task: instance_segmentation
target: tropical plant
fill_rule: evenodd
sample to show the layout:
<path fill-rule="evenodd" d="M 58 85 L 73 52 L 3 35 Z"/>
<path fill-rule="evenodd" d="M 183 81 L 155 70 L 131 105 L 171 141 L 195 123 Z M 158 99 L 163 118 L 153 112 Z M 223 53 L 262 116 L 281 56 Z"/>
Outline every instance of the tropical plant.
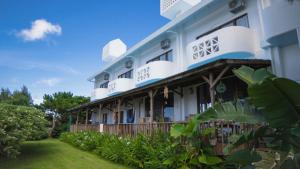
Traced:
<path fill-rule="evenodd" d="M 196 168 L 216 168 L 222 166 L 223 161 L 220 157 L 213 155 L 212 147 L 209 143 L 206 138 L 215 132 L 215 127 L 209 127 L 203 130 L 199 131 L 199 125 L 201 121 L 199 115 L 189 121 L 187 125 L 177 124 L 173 125 L 171 129 L 171 136 L 175 139 L 172 145 L 174 151 L 174 155 L 165 160 L 163 164 L 167 165 L 170 168 L 179 168 L 183 169 Z"/>
<path fill-rule="evenodd" d="M 258 141 L 264 142 L 268 151 L 263 151 L 257 150 L 255 145 L 248 150 L 244 150 L 244 155 L 250 156 L 251 154 L 255 156 L 255 161 L 248 160 L 246 164 L 238 160 L 234 160 L 237 156 L 241 157 L 240 152 L 236 152 L 229 158 L 241 167 L 253 164 L 258 168 L 300 168 L 300 126 L 299 128 L 300 120 L 300 86 L 297 82 L 284 78 L 277 77 L 272 74 L 266 69 L 255 70 L 246 66 L 242 66 L 241 68 L 234 70 L 235 75 L 248 84 L 248 91 L 250 102 L 261 111 L 261 113 L 268 125 L 264 126 L 245 134 L 241 135 L 232 145 L 236 147 L 242 144 Z M 259 155 L 262 160 L 258 160 L 257 155 Z"/>

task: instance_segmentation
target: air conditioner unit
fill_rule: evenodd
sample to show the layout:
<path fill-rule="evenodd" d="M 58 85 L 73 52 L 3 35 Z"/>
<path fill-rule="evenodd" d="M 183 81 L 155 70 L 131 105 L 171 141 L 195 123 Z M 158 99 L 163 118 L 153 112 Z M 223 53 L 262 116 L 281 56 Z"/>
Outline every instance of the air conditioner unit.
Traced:
<path fill-rule="evenodd" d="M 132 68 L 133 64 L 133 61 L 131 60 L 125 62 L 125 67 L 128 69 Z"/>
<path fill-rule="evenodd" d="M 244 0 L 231 0 L 228 5 L 230 10 L 230 12 L 235 14 L 245 9 L 246 8 L 246 4 Z"/>
<path fill-rule="evenodd" d="M 104 80 L 109 80 L 109 74 L 107 73 L 105 74 L 104 75 Z"/>
<path fill-rule="evenodd" d="M 171 43 L 170 39 L 166 39 L 162 41 L 161 42 L 161 49 L 165 49 L 163 50 L 170 48 Z"/>

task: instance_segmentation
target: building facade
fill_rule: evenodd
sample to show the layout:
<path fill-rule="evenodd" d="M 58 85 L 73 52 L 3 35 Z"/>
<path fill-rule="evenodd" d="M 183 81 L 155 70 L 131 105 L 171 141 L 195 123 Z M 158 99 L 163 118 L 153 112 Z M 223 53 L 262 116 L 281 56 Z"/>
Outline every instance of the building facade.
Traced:
<path fill-rule="evenodd" d="M 91 96 L 91 102 L 72 109 L 73 113 L 87 110 L 91 113 L 86 116 L 92 124 L 125 124 L 155 122 L 178 122 L 185 121 L 197 113 L 201 113 L 214 104 L 215 101 L 243 100 L 247 96 L 246 85 L 232 74 L 232 69 L 245 65 L 256 68 L 269 66 L 276 75 L 289 78 L 300 82 L 300 50 L 299 46 L 300 32 L 300 1 L 275 0 L 161 0 L 161 16 L 168 18 L 170 22 L 127 50 L 125 44 L 119 39 L 109 42 L 103 49 L 103 59 L 108 61 L 107 65 L 90 77 L 88 80 L 94 83 L 94 89 Z"/>

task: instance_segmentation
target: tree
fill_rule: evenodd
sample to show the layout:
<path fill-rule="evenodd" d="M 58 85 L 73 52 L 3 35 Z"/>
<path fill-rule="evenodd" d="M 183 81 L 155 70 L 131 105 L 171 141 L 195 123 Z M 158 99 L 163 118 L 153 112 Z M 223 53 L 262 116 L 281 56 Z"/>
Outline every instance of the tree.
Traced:
<path fill-rule="evenodd" d="M 2 88 L 1 89 L 0 98 L 0 102 L 3 103 L 11 104 L 16 105 L 27 106 L 31 106 L 33 105 L 33 101 L 30 93 L 29 92 L 27 87 L 23 85 L 20 91 L 18 90 L 13 91 L 13 94 L 7 87 L 6 89 Z"/>
<path fill-rule="evenodd" d="M 70 113 L 67 110 L 71 108 L 84 103 L 89 102 L 90 98 L 89 97 L 79 96 L 75 96 L 70 92 L 58 92 L 51 95 L 44 95 L 43 99 L 43 103 L 41 105 L 45 111 L 52 115 L 52 128 L 51 133 L 52 133 L 56 126 L 57 120 L 62 124 L 67 124 Z"/>

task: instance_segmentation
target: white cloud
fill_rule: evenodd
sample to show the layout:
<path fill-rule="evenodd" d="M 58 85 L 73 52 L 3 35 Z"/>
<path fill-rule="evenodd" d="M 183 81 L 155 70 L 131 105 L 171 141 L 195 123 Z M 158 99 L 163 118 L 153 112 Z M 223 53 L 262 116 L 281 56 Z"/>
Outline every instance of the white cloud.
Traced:
<path fill-rule="evenodd" d="M 36 104 L 41 104 L 43 102 L 43 98 L 39 96 L 35 95 L 34 97 L 33 95 L 33 103 Z"/>
<path fill-rule="evenodd" d="M 61 82 L 62 80 L 59 78 L 50 78 L 46 79 L 42 79 L 35 82 L 36 85 L 43 85 L 51 87 L 55 86 Z"/>
<path fill-rule="evenodd" d="M 56 24 L 56 25 L 51 23 L 44 19 L 39 19 L 32 22 L 31 27 L 30 29 L 25 29 L 21 30 L 18 34 L 20 36 L 26 41 L 32 41 L 41 40 L 45 38 L 46 38 L 47 35 L 51 34 L 55 34 L 59 35 L 62 33 L 62 29 L 60 25 Z"/>

